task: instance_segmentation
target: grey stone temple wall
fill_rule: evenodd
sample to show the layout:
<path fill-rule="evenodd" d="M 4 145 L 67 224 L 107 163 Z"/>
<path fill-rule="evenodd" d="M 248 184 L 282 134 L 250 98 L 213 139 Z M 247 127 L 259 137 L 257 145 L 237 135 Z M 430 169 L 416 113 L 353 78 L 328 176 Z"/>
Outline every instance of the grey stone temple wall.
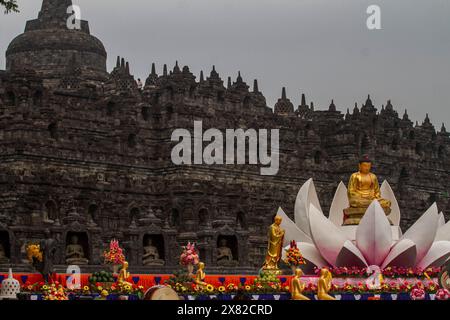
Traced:
<path fill-rule="evenodd" d="M 125 248 L 132 272 L 171 272 L 177 268 L 180 246 L 190 241 L 196 242 L 210 273 L 256 272 L 262 263 L 267 245 L 266 230 L 280 205 L 292 218 L 297 191 L 306 180 L 313 177 L 323 209 L 327 212 L 339 181 L 347 182 L 351 173 L 357 170 L 357 161 L 361 154 L 370 154 L 374 161 L 374 171 L 382 182 L 386 178 L 395 192 L 402 212 L 402 228 L 409 226 L 435 201 L 448 218 L 450 203 L 448 191 L 450 186 L 449 135 L 444 126 L 437 131 L 428 117 L 420 124 L 413 124 L 406 113 L 400 117 L 390 101 L 377 109 L 369 96 L 363 106 L 354 106 L 343 115 L 332 102 L 327 110 L 320 111 L 303 96 L 301 105 L 295 108 L 284 91 L 273 109 L 269 107 L 255 80 L 251 89 L 240 75 L 226 85 L 215 69 L 197 80 L 186 65 L 183 69 L 177 64 L 170 71 L 164 64 L 162 74 L 158 74 L 154 65 L 143 90 L 139 90 L 125 60 L 118 58 L 115 70 L 106 72 L 106 53 L 100 41 L 91 35 L 86 21 L 80 31 L 67 30 L 62 24 L 61 2 L 66 5 L 72 1 L 44 1 L 40 17 L 28 23 L 26 31 L 12 42 L 7 52 L 7 70 L 0 71 L 0 240 L 4 252 L 0 267 L 3 272 L 12 264 L 16 270 L 30 270 L 26 262 L 25 244 L 45 238 L 46 229 L 58 241 L 57 262 L 60 271 L 66 264 L 66 249 L 75 235 L 88 263 L 83 269 L 87 271 L 102 268 L 101 254 L 112 238 L 118 239 Z M 276 176 L 261 176 L 258 165 L 201 165 L 175 166 L 171 160 L 171 133 L 177 128 L 193 129 L 194 120 L 203 121 L 203 128 L 280 129 L 280 170 Z M 216 261 L 224 239 L 231 261 Z M 68 45 L 67 38 L 76 41 L 76 46 Z M 156 249 L 158 256 L 145 257 Z"/>

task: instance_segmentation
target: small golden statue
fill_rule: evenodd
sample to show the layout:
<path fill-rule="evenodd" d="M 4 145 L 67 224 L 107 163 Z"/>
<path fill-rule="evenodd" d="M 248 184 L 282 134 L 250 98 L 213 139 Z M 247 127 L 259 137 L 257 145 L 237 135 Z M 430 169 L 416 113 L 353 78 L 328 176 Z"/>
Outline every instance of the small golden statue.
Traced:
<path fill-rule="evenodd" d="M 127 285 L 131 286 L 133 285 L 129 282 L 127 282 L 127 281 L 130 276 L 130 274 L 127 269 L 129 265 L 127 261 L 124 261 L 122 265 L 122 267 L 119 273 L 118 280 L 119 285 L 121 286 L 125 286 Z"/>
<path fill-rule="evenodd" d="M 320 272 L 320 277 L 318 281 L 318 292 L 317 297 L 318 295 L 318 300 L 336 300 L 336 299 L 328 294 L 331 288 L 332 282 L 332 277 L 331 273 L 327 268 L 323 268 Z"/>
<path fill-rule="evenodd" d="M 303 295 L 303 292 L 305 288 L 305 284 L 300 279 L 303 275 L 303 271 L 299 268 L 298 267 L 295 271 L 295 276 L 292 278 L 290 286 L 291 300 L 310 300 L 309 298 Z"/>
<path fill-rule="evenodd" d="M 198 267 L 198 269 L 196 273 L 194 283 L 198 285 L 201 288 L 205 288 L 208 284 L 205 282 L 204 281 L 206 277 L 206 273 L 204 271 L 205 265 L 203 262 L 199 262 Z"/>
<path fill-rule="evenodd" d="M 281 271 L 278 267 L 278 262 L 280 261 L 282 254 L 282 248 L 284 239 L 285 231 L 280 227 L 282 220 L 281 216 L 276 215 L 274 219 L 274 223 L 269 227 L 268 238 L 268 249 L 264 264 L 261 271 L 276 274 L 281 274 Z"/>
<path fill-rule="evenodd" d="M 370 204 L 375 200 L 378 200 L 386 215 L 389 215 L 391 211 L 391 201 L 381 198 L 380 188 L 378 180 L 376 175 L 370 172 L 371 168 L 371 161 L 367 155 L 364 155 L 359 162 L 359 171 L 351 175 L 348 186 L 348 196 L 350 207 L 344 210 L 344 220 L 343 225 L 358 225 Z"/>

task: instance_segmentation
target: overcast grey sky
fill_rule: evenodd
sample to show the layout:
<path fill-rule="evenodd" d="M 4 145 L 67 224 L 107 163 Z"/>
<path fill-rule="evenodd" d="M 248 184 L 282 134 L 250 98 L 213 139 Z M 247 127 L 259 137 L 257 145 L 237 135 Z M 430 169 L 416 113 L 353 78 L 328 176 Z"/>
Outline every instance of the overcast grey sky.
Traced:
<path fill-rule="evenodd" d="M 130 61 L 132 73 L 144 80 L 149 72 L 151 63 L 155 61 L 159 74 L 164 63 L 172 67 L 177 59 L 181 65 L 188 65 L 197 76 L 202 69 L 208 74 L 214 64 L 225 82 L 229 74 L 235 79 L 239 69 L 246 83 L 252 84 L 255 77 L 259 80 L 259 87 L 266 97 L 269 107 L 273 105 L 281 94 L 281 87 L 286 85 L 289 98 L 298 106 L 301 93 L 306 93 L 308 102 L 313 100 L 317 109 L 326 109 L 332 98 L 340 111 L 352 110 L 355 102 L 360 106 L 369 93 L 378 108 L 389 99 L 400 114 L 407 108 L 411 119 L 422 122 L 427 112 L 438 130 L 444 121 L 450 130 L 450 0 L 202 0 L 74 0 L 82 8 L 82 18 L 89 20 L 92 33 L 102 40 L 108 52 L 108 69 L 112 68 L 118 54 Z M 9 42 L 24 29 L 25 21 L 36 17 L 41 5 L 41 0 L 18 0 L 22 11 L 18 14 L 0 15 L 0 70 L 5 68 L 4 53 Z M 382 30 L 368 30 L 366 26 L 366 8 L 373 4 L 380 5 Z"/>

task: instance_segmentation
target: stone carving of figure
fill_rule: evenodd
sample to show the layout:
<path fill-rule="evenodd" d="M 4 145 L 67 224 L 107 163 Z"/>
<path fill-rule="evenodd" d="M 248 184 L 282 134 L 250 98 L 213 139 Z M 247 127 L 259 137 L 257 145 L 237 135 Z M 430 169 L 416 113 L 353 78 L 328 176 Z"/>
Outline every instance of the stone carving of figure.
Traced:
<path fill-rule="evenodd" d="M 303 276 L 303 271 L 299 268 L 298 267 L 295 271 L 295 275 L 291 281 L 290 292 L 291 290 L 291 299 L 294 300 L 311 300 L 302 294 L 305 288 L 305 284 L 301 281 L 301 277 Z"/>
<path fill-rule="evenodd" d="M 160 259 L 158 248 L 153 245 L 153 242 L 151 238 L 148 238 L 145 247 L 144 245 L 143 261 L 143 265 L 147 266 L 152 265 L 162 265 L 164 264 L 164 260 Z"/>
<path fill-rule="evenodd" d="M 219 245 L 220 245 L 217 249 L 217 264 L 220 265 L 225 265 L 227 266 L 232 265 L 236 265 L 237 261 L 233 258 L 232 250 L 228 247 L 227 242 L 227 240 L 223 238 L 222 240 L 221 238 Z"/>
<path fill-rule="evenodd" d="M 361 219 L 369 206 L 374 200 L 378 200 L 386 215 L 389 215 L 391 211 L 391 201 L 381 198 L 379 183 L 376 175 L 370 172 L 371 168 L 371 161 L 367 155 L 364 155 L 359 162 L 359 171 L 351 175 L 348 186 L 348 196 L 350 207 L 344 210 L 345 215 L 344 220 L 344 225 L 358 225 Z"/>
<path fill-rule="evenodd" d="M 281 272 L 278 267 L 278 263 L 281 258 L 282 254 L 282 249 L 285 231 L 280 227 L 282 219 L 279 215 L 274 218 L 274 223 L 269 227 L 268 238 L 268 248 L 264 265 L 262 269 L 266 272 L 270 272 L 276 274 L 280 274 Z"/>
<path fill-rule="evenodd" d="M 5 264 L 9 263 L 9 259 L 6 255 L 5 249 L 3 244 L 1 242 L 0 245 L 0 264 Z"/>
<path fill-rule="evenodd" d="M 44 211 L 43 214 L 43 222 L 47 224 L 53 224 L 55 221 L 51 219 L 50 218 L 47 211 Z"/>
<path fill-rule="evenodd" d="M 66 263 L 69 265 L 83 265 L 88 264 L 89 261 L 85 257 L 84 251 L 82 246 L 78 243 L 78 238 L 75 234 L 71 237 L 71 241 L 69 245 L 67 245 L 66 250 Z"/>

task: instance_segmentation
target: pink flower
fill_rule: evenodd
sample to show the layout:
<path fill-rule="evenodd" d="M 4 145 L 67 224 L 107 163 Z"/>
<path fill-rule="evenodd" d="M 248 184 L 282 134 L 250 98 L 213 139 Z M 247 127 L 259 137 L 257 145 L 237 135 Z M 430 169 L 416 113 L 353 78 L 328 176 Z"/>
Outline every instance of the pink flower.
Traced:
<path fill-rule="evenodd" d="M 436 299 L 439 300 L 448 300 L 450 297 L 450 292 L 448 290 L 444 289 L 442 289 L 442 288 L 438 290 L 436 294 Z"/>
<path fill-rule="evenodd" d="M 425 298 L 425 291 L 421 288 L 414 288 L 411 292 L 411 299 L 414 300 L 424 300 Z"/>

